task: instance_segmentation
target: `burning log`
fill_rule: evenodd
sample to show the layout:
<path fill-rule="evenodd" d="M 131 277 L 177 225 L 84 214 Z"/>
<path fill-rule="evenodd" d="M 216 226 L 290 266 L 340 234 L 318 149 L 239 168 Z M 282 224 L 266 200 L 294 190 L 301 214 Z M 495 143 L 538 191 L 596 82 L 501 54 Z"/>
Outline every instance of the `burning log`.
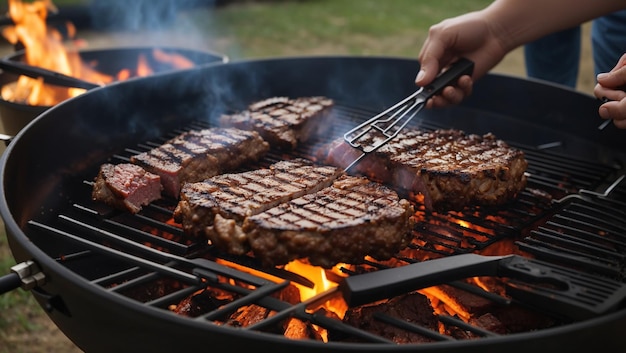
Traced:
<path fill-rule="evenodd" d="M 181 283 L 175 280 L 167 278 L 162 278 L 157 280 L 144 283 L 138 285 L 130 286 L 130 288 L 117 288 L 118 292 L 123 295 L 141 302 L 147 302 L 156 298 L 164 296 L 177 291 L 181 289 Z M 121 286 L 125 286 L 126 282 L 118 284 L 112 284 L 110 288 Z"/>
<path fill-rule="evenodd" d="M 276 328 L 276 333 L 281 334 L 290 339 L 306 339 L 323 340 L 322 336 L 311 323 L 293 317 L 283 320 L 280 328 Z M 253 304 L 247 306 L 241 307 L 229 317 L 225 324 L 238 327 L 246 327 L 264 320 L 269 317 L 275 314 L 275 312 L 263 307 Z M 297 287 L 293 285 L 289 285 L 279 292 L 272 296 L 295 305 L 300 302 L 300 293 Z"/>
<path fill-rule="evenodd" d="M 226 304 L 234 299 L 234 295 L 221 290 L 215 289 L 207 288 L 193 294 L 190 296 L 184 299 L 176 305 L 171 307 L 170 310 L 182 316 L 196 317 L 210 311 L 218 309 L 222 305 Z"/>
<path fill-rule="evenodd" d="M 418 293 L 413 293 L 397 297 L 383 303 L 372 305 L 367 305 L 349 309 L 346 313 L 343 321 L 358 328 L 389 339 L 399 344 L 406 343 L 419 343 L 432 342 L 432 339 L 421 334 L 405 330 L 399 327 L 393 326 L 376 319 L 376 315 L 382 314 L 401 319 L 428 329 L 438 332 L 438 321 L 434 313 L 427 297 Z M 351 338 L 346 341 L 352 341 L 357 339 Z M 330 339 L 336 338 L 331 335 Z"/>
<path fill-rule="evenodd" d="M 226 320 L 225 324 L 238 327 L 246 327 L 261 321 L 276 313 L 273 311 L 255 304 L 250 305 L 244 306 L 239 308 Z M 290 285 L 280 291 L 272 294 L 273 297 L 291 304 L 296 304 L 300 302 L 300 293 L 297 287 Z"/>
<path fill-rule="evenodd" d="M 239 307 L 228 319 L 225 324 L 229 326 L 240 327 L 246 327 L 257 323 L 264 320 L 269 317 L 271 312 L 270 310 L 255 304 Z"/>
<path fill-rule="evenodd" d="M 458 317 L 471 325 L 497 333 L 502 334 L 524 332 L 540 328 L 552 327 L 556 324 L 555 320 L 541 313 L 512 304 L 504 305 L 478 295 L 447 285 L 442 285 L 419 291 L 429 296 L 436 313 Z M 477 336 L 469 332 L 460 330 L 455 327 L 444 327 L 442 332 L 459 339 L 477 338 Z"/>

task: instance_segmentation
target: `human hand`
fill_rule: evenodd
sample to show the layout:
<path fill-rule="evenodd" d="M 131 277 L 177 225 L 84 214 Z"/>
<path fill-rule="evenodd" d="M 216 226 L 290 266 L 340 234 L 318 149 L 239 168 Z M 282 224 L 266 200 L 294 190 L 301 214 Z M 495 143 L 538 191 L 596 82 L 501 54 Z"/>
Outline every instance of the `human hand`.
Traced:
<path fill-rule="evenodd" d="M 475 62 L 474 73 L 471 77 L 467 75 L 460 77 L 455 86 L 446 87 L 439 95 L 432 98 L 427 102 L 426 107 L 441 107 L 460 103 L 466 97 L 472 94 L 473 80 L 482 76 L 500 61 L 507 52 L 499 39 L 486 16 L 483 16 L 482 12 L 473 12 L 449 19 L 444 20 L 430 28 L 428 36 L 421 50 L 419 57 L 421 67 L 415 81 L 417 86 L 426 86 L 446 67 L 461 57 L 465 57 Z"/>
<path fill-rule="evenodd" d="M 626 129 L 626 92 L 624 91 L 626 88 L 626 53 L 619 60 L 615 67 L 609 73 L 602 73 L 597 76 L 597 83 L 594 89 L 595 96 L 606 102 L 599 107 L 599 115 L 604 119 L 612 119 L 615 126 L 622 129 Z"/>

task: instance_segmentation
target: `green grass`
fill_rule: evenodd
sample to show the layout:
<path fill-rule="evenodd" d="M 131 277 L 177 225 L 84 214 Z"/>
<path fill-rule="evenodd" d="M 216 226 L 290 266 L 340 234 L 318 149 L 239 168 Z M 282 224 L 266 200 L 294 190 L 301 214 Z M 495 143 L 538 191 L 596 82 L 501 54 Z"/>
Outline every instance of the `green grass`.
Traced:
<path fill-rule="evenodd" d="M 30 320 L 35 315 L 41 315 L 42 311 L 30 293 L 21 289 L 17 289 L 0 295 L 0 311 L 3 315 L 0 315 L 0 353 L 3 353 L 3 346 L 2 342 L 6 340 L 7 335 L 19 334 L 25 332 L 35 332 L 40 328 Z M 6 235 L 3 228 L 0 234 L 0 276 L 10 273 L 10 268 L 16 263 L 10 253 L 6 239 Z"/>
<path fill-rule="evenodd" d="M 232 45 L 226 50 L 226 54 L 233 58 L 244 57 L 268 57 L 287 54 L 300 54 L 304 55 L 333 52 L 337 54 L 362 55 L 375 55 L 416 56 L 430 26 L 442 19 L 485 7 L 491 0 L 386 0 L 302 0 L 300 1 L 271 1 L 249 2 L 225 7 L 213 12 L 195 11 L 191 14 L 192 20 L 200 25 L 200 31 L 218 37 L 228 38 Z"/>

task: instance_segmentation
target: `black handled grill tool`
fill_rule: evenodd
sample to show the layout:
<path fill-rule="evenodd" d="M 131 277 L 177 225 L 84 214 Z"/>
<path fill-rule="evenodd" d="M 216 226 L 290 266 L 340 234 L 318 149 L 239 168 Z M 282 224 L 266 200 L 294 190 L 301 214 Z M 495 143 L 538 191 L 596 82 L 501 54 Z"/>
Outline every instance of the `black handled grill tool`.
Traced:
<path fill-rule="evenodd" d="M 349 306 L 358 306 L 424 288 L 466 278 L 478 276 L 496 276 L 509 278 L 507 285 L 507 294 L 514 298 L 539 309 L 573 319 L 580 320 L 594 317 L 617 309 L 626 297 L 626 284 L 616 280 L 588 274 L 583 272 L 545 262 L 516 255 L 498 256 L 486 256 L 471 254 L 462 254 L 413 264 L 359 275 L 354 275 L 344 279 L 338 286 Z"/>
<path fill-rule="evenodd" d="M 471 75 L 474 67 L 474 63 L 468 59 L 462 58 L 453 64 L 445 71 L 438 76 L 431 84 L 420 88 L 415 92 L 402 100 L 391 107 L 352 129 L 344 134 L 344 140 L 351 146 L 360 150 L 362 153 L 344 169 L 347 171 L 369 153 L 376 150 L 398 135 L 398 134 L 424 107 L 427 100 L 441 92 L 445 87 L 455 83 L 457 79 L 464 75 Z"/>

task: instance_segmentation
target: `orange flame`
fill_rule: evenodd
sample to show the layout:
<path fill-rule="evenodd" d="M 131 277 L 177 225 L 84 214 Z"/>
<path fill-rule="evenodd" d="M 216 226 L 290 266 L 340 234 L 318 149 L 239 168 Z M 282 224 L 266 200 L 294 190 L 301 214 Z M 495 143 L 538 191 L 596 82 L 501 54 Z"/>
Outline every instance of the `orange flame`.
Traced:
<path fill-rule="evenodd" d="M 73 41 L 66 43 L 59 31 L 47 27 L 46 20 L 49 11 L 57 13 L 57 9 L 51 0 L 39 0 L 28 3 L 17 0 L 9 0 L 9 13 L 14 25 L 2 28 L 2 35 L 11 43 L 15 45 L 20 44 L 24 46 L 25 62 L 29 65 L 43 68 L 100 85 L 104 85 L 117 80 L 124 80 L 134 76 L 130 70 L 124 69 L 116 75 L 108 75 L 97 71 L 91 66 L 82 61 L 78 51 L 78 47 L 84 45 L 82 41 L 74 40 L 76 32 L 74 25 L 70 23 L 66 23 L 68 36 Z M 43 80 L 24 76 L 20 76 L 16 82 L 5 85 L 0 93 L 4 100 L 32 105 L 51 106 L 67 99 L 84 93 L 86 89 L 62 87 L 44 84 Z M 169 54 L 156 49 L 153 54 L 154 59 L 175 68 L 188 68 L 193 66 L 193 62 L 178 54 Z M 137 69 L 136 76 L 148 76 L 154 72 L 145 57 L 140 57 Z"/>

